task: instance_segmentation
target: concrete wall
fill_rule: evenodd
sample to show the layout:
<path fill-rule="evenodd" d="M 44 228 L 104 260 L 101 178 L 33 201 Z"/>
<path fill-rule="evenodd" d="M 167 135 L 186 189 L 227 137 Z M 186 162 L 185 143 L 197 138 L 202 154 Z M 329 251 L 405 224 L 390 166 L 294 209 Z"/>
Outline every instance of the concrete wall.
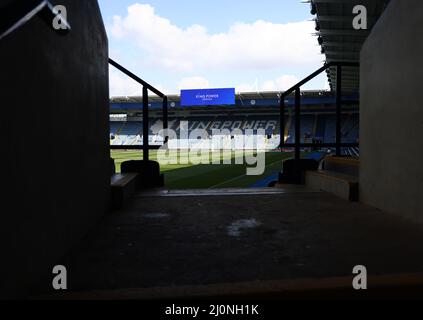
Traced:
<path fill-rule="evenodd" d="M 418 222 L 423 222 L 423 62 L 423 0 L 392 0 L 385 13 L 381 18 L 363 47 L 361 54 L 361 124 L 360 141 L 361 145 L 360 192 L 361 200 L 368 204 Z"/>
<path fill-rule="evenodd" d="M 52 267 L 59 262 L 64 252 L 81 239 L 94 224 L 98 222 L 107 209 L 109 194 L 108 105 L 108 43 L 97 0 L 60 0 L 60 4 L 67 6 L 68 17 L 73 29 L 69 34 L 60 36 L 40 19 L 36 18 L 7 38 L 0 42 L 1 169 L 0 250 L 0 297 L 24 296 L 40 285 L 50 287 Z M 9 1 L 0 0 L 0 6 Z"/>

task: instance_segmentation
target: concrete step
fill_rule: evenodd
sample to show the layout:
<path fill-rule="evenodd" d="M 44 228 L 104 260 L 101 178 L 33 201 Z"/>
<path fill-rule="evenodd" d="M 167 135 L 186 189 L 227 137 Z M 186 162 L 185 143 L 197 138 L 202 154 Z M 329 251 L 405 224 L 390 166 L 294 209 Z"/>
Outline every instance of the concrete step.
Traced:
<path fill-rule="evenodd" d="M 354 176 L 326 170 L 319 170 L 317 171 L 307 171 L 305 175 L 305 183 L 307 187 L 318 190 L 326 191 L 346 200 L 353 201 L 358 201 L 358 178 Z"/>
<path fill-rule="evenodd" d="M 348 157 L 343 157 L 329 156 L 324 158 L 322 169 L 329 171 L 336 172 L 347 175 L 358 177 L 359 175 L 360 160 L 358 158 Z"/>
<path fill-rule="evenodd" d="M 122 208 L 129 199 L 135 194 L 136 190 L 137 181 L 138 175 L 137 173 L 126 173 L 122 174 L 114 174 L 111 178 L 111 207 L 116 210 Z"/>

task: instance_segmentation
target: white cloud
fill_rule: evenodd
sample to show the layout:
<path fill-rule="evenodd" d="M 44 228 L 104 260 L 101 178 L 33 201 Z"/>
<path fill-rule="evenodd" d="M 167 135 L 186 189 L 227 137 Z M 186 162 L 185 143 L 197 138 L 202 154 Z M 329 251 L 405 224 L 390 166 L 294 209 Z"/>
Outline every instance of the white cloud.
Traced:
<path fill-rule="evenodd" d="M 251 84 L 243 83 L 236 86 L 236 92 L 255 92 L 260 91 L 260 90 L 257 84 Z"/>
<path fill-rule="evenodd" d="M 236 88 L 236 92 L 245 92 L 268 91 L 283 91 L 288 89 L 294 85 L 299 82 L 299 78 L 293 75 L 285 75 L 271 80 L 267 80 L 260 84 L 257 79 L 253 84 L 239 84 Z"/>
<path fill-rule="evenodd" d="M 208 80 L 202 77 L 196 76 L 198 77 L 186 77 L 181 79 L 178 84 L 178 88 L 179 90 L 184 89 L 201 89 L 210 88 L 210 84 Z"/>
<path fill-rule="evenodd" d="M 263 91 L 281 90 L 283 91 L 288 89 L 300 81 L 301 80 L 297 77 L 293 75 L 285 75 L 273 80 L 267 81 L 263 86 Z"/>
<path fill-rule="evenodd" d="M 110 89 L 109 89 L 111 97 L 122 96 L 142 96 L 142 86 L 130 78 L 124 75 L 119 73 L 119 71 L 115 70 L 111 66 L 109 73 Z"/>
<path fill-rule="evenodd" d="M 129 96 L 142 96 L 142 86 L 138 83 L 114 68 L 110 66 L 109 73 L 109 84 L 110 88 L 109 89 L 110 97 Z M 156 89 L 165 94 L 169 94 L 170 91 L 166 89 L 166 88 L 159 84 L 160 85 L 154 85 Z M 148 95 L 152 95 L 151 91 Z"/>
<path fill-rule="evenodd" d="M 276 24 L 260 20 L 250 24 L 244 23 L 238 23 L 231 26 L 226 32 L 211 35 L 204 26 L 193 25 L 185 29 L 180 28 L 167 19 L 157 15 L 153 7 L 147 4 L 135 4 L 130 6 L 126 17 L 115 16 L 109 29 L 112 36 L 122 39 L 129 39 L 134 42 L 147 53 L 150 62 L 167 70 L 191 72 L 205 69 L 250 68 L 278 68 L 320 64 L 321 57 L 314 38 L 310 36 L 314 29 L 314 23 L 308 21 L 283 24 Z"/>
<path fill-rule="evenodd" d="M 328 80 L 326 79 L 324 86 L 324 90 L 330 90 L 331 88 Z"/>

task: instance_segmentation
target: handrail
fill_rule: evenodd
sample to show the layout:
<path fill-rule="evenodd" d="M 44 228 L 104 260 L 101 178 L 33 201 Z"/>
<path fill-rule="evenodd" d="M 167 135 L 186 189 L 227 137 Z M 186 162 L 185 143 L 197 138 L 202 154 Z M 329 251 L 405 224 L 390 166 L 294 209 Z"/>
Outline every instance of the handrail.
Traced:
<path fill-rule="evenodd" d="M 143 145 L 138 148 L 143 150 L 143 160 L 149 160 L 149 150 L 158 148 L 149 145 L 149 104 L 148 89 L 163 99 L 163 128 L 164 130 L 168 129 L 168 97 L 157 89 L 131 72 L 127 69 L 112 59 L 110 57 L 108 60 L 110 65 L 114 66 L 117 69 L 132 79 L 142 85 L 143 91 L 142 97 L 143 101 L 142 104 L 143 108 Z M 165 144 L 167 141 L 167 136 L 165 139 Z M 113 148 L 111 145 L 111 149 L 119 149 L 117 148 Z"/>
<path fill-rule="evenodd" d="M 52 4 L 47 0 L 16 0 L 3 7 L 0 13 L 0 40 L 14 32 L 36 16 L 40 14 L 45 21 L 53 27 L 53 20 L 60 15 Z M 149 150 L 156 148 L 149 145 L 149 119 L 148 115 L 149 107 L 148 89 L 163 99 L 163 129 L 168 129 L 168 97 L 164 94 L 110 58 L 107 62 L 132 79 L 142 85 L 143 91 L 143 146 L 144 160 L 149 160 Z M 66 27 L 64 29 L 56 30 L 61 32 L 65 31 L 67 32 L 71 30 L 70 23 L 62 16 L 60 16 L 61 23 Z M 168 140 L 166 136 L 165 143 Z"/>
<path fill-rule="evenodd" d="M 147 87 L 147 88 L 158 96 L 164 99 L 165 95 L 151 85 L 146 82 L 125 68 L 110 58 L 109 59 L 109 63 L 117 69 L 126 75 L 131 78 L 135 81 L 141 84 L 142 86 Z"/>
<path fill-rule="evenodd" d="M 328 69 L 328 68 L 336 66 L 353 67 L 359 67 L 359 63 L 347 62 L 328 62 L 330 63 L 326 63 L 320 68 L 302 80 L 287 90 L 282 93 L 281 94 L 281 98 L 284 98 L 293 93 L 294 91 L 310 81 L 320 74 Z"/>
<path fill-rule="evenodd" d="M 0 40 L 1 40 L 15 31 L 24 25 L 36 16 L 40 14 L 44 21 L 52 27 L 53 27 L 53 21 L 58 15 L 53 5 L 47 0 L 16 0 L 4 7 L 2 9 L 0 13 Z M 62 16 L 60 17 L 61 23 L 66 27 L 65 29 L 55 30 L 61 32 L 66 31 L 70 31 L 71 27 L 67 20 Z"/>
<path fill-rule="evenodd" d="M 335 147 L 337 156 L 341 156 L 341 148 L 346 147 L 358 147 L 360 144 L 342 143 L 341 121 L 342 109 L 342 67 L 359 67 L 359 63 L 349 62 L 329 62 L 290 88 L 280 95 L 280 143 L 279 147 L 282 152 L 284 148 L 291 147 L 295 147 L 295 165 L 297 178 L 301 176 L 300 168 L 301 154 L 301 148 L 314 147 L 318 148 L 327 147 Z M 301 87 L 317 76 L 331 67 L 336 67 L 337 71 L 336 84 L 336 143 L 321 143 L 313 144 L 301 143 Z M 285 98 L 292 93 L 295 93 L 295 144 L 289 144 L 285 143 Z"/>

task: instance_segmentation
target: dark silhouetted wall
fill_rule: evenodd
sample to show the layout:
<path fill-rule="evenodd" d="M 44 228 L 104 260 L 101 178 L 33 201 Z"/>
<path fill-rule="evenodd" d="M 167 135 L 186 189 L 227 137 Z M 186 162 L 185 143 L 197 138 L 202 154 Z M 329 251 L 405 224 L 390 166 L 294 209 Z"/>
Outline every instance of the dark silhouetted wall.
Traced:
<path fill-rule="evenodd" d="M 108 74 L 108 43 L 97 0 L 60 0 L 60 4 L 67 7 L 68 18 L 73 28 L 68 35 L 59 35 L 38 17 L 0 42 L 0 98 L 1 114 L 0 118 L 1 144 L 1 220 L 0 224 L 1 240 L 0 295 L 4 297 L 21 297 L 38 292 L 33 290 L 39 286 L 50 286 L 52 268 L 69 248 L 80 240 L 100 219 L 107 209 L 109 196 L 109 186 L 108 113 L 109 109 Z M 8 2 L 0 0 L 0 6 Z M 72 270 L 68 270 L 70 282 Z"/>
<path fill-rule="evenodd" d="M 360 196 L 362 201 L 373 206 L 418 222 L 423 222 L 423 71 L 422 63 L 423 51 L 423 0 L 392 0 L 384 14 L 380 19 L 363 47 L 361 54 L 361 84 L 360 155 L 361 159 L 360 170 Z"/>

